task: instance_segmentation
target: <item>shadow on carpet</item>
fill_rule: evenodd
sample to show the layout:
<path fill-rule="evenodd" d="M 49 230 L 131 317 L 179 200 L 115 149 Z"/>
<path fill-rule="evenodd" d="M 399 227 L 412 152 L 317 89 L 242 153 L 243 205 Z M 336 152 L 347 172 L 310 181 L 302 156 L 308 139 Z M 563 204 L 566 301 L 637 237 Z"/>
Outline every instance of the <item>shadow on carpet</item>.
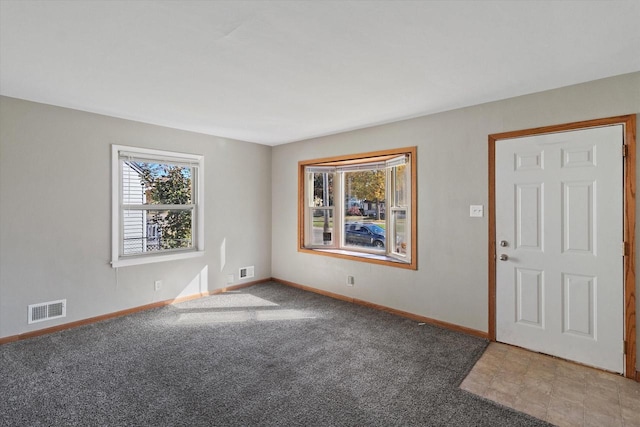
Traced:
<path fill-rule="evenodd" d="M 0 426 L 10 426 L 415 426 L 543 426 L 544 422 L 460 390 L 458 386 L 485 349 L 487 341 L 429 325 L 419 326 L 415 321 L 273 283 L 268 283 L 140 313 L 27 340 L 0 346 Z"/>

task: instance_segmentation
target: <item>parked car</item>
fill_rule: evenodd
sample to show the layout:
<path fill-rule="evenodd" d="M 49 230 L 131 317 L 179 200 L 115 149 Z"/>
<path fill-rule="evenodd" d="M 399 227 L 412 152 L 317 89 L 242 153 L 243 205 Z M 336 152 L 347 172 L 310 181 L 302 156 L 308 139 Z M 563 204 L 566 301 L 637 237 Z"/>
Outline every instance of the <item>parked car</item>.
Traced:
<path fill-rule="evenodd" d="M 385 229 L 374 223 L 369 223 L 349 222 L 345 224 L 345 243 L 347 244 L 365 246 L 371 246 L 377 248 L 384 248 L 386 239 Z"/>

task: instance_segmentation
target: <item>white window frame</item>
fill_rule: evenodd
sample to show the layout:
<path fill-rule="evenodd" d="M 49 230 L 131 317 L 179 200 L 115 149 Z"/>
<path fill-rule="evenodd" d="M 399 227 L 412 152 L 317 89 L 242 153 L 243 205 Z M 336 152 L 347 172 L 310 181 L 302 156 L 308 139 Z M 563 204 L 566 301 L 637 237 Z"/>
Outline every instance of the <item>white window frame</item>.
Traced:
<path fill-rule="evenodd" d="M 111 191 L 112 195 L 112 249 L 111 264 L 113 268 L 199 257 L 204 255 L 204 156 L 200 155 L 181 153 L 113 144 L 112 149 L 111 169 L 112 179 Z M 192 165 L 195 172 L 192 178 L 193 192 L 192 209 L 193 207 L 192 228 L 193 248 L 175 249 L 157 252 L 148 252 L 140 254 L 128 255 L 123 255 L 123 232 L 122 175 L 121 158 L 123 153 L 135 157 L 157 160 L 161 162 L 174 163 L 184 163 Z"/>
<path fill-rule="evenodd" d="M 322 159 L 300 162 L 301 183 L 303 187 L 300 215 L 302 235 L 300 239 L 300 251 L 342 257 L 368 262 L 372 262 L 417 269 L 414 239 L 416 235 L 414 225 L 416 210 L 415 190 L 412 186 L 415 180 L 415 152 L 415 148 L 403 149 L 357 155 L 352 158 L 347 156 L 331 159 Z M 344 237 L 345 217 L 345 173 L 360 170 L 376 170 L 385 170 L 385 214 L 386 244 L 384 249 L 380 249 L 347 245 Z M 314 183 L 311 172 L 322 173 L 333 173 L 333 206 L 314 207 L 313 187 Z M 313 211 L 327 209 L 333 213 L 333 229 L 330 243 L 313 244 Z M 396 205 L 394 169 L 401 165 L 406 165 L 407 180 L 405 187 L 404 205 Z M 406 211 L 403 250 L 398 251 L 396 247 L 396 228 L 393 222 L 397 211 Z"/>
<path fill-rule="evenodd" d="M 411 167 L 411 163 L 407 157 L 403 155 L 387 161 L 386 166 L 387 175 L 386 180 L 386 188 L 396 189 L 396 174 L 393 173 L 395 168 L 399 166 L 404 165 L 408 168 L 407 173 L 409 178 L 405 184 L 405 205 L 397 205 L 394 191 L 385 192 L 386 199 L 385 206 L 385 219 L 387 228 L 389 231 L 386 236 L 390 243 L 397 241 L 397 231 L 394 212 L 405 211 L 405 226 L 407 230 L 405 233 L 405 252 L 398 252 L 395 250 L 396 244 L 388 244 L 389 255 L 398 259 L 411 261 L 411 255 L 412 223 L 414 219 L 411 214 L 411 196 L 412 192 Z"/>

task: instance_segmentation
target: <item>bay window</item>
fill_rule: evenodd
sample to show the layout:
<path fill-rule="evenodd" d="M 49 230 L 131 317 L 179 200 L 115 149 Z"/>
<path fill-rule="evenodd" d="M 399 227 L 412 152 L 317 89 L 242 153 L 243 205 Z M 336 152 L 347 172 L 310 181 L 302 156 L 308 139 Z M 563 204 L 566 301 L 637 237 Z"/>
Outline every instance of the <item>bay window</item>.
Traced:
<path fill-rule="evenodd" d="M 415 220 L 417 208 L 416 203 L 416 147 L 322 159 L 299 162 L 300 185 L 299 216 L 299 250 L 303 252 L 346 258 L 362 261 L 416 269 L 416 233 Z"/>

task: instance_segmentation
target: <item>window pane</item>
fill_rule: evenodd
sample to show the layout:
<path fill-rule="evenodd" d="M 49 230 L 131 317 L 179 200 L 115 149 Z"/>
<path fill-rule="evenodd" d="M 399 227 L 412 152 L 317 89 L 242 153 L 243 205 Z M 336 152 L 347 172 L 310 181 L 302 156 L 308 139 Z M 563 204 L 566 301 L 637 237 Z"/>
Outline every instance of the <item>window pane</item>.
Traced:
<path fill-rule="evenodd" d="M 332 245 L 334 240 L 334 231 L 333 233 L 334 226 L 333 209 L 326 209 L 319 208 L 311 210 L 312 218 L 312 233 L 310 237 L 310 244 L 315 246 L 320 245 Z"/>
<path fill-rule="evenodd" d="M 394 187 L 394 206 L 409 206 L 408 199 L 408 188 L 407 184 L 408 180 L 408 168 L 406 164 L 392 168 L 392 175 Z"/>
<path fill-rule="evenodd" d="M 384 220 L 385 210 L 385 174 L 384 170 L 364 170 L 366 171 L 344 172 L 344 192 L 345 196 L 344 215 L 346 221 L 354 221 L 366 217 L 378 220 Z"/>
<path fill-rule="evenodd" d="M 124 204 L 192 204 L 192 180 L 193 170 L 189 167 L 167 163 L 147 163 L 131 161 L 122 161 L 122 194 Z"/>
<path fill-rule="evenodd" d="M 191 209 L 177 209 L 173 210 L 123 210 L 123 254 L 127 255 L 138 254 L 154 251 L 173 249 L 187 249 L 193 247 L 192 230 L 193 213 Z"/>
<path fill-rule="evenodd" d="M 406 255 L 407 251 L 407 238 L 409 230 L 408 231 L 406 226 L 407 224 L 406 218 L 407 216 L 407 210 L 393 210 L 391 214 L 391 225 L 394 229 L 395 245 L 394 252 L 402 255 Z"/>
<path fill-rule="evenodd" d="M 384 221 L 377 222 L 371 221 L 365 222 L 346 222 L 344 233 L 345 246 L 358 247 L 365 247 L 373 249 L 384 249 L 386 245 L 386 234 Z"/>
<path fill-rule="evenodd" d="M 313 206 L 318 207 L 326 207 L 334 205 L 333 195 L 334 175 L 333 173 L 312 173 L 313 179 Z"/>

